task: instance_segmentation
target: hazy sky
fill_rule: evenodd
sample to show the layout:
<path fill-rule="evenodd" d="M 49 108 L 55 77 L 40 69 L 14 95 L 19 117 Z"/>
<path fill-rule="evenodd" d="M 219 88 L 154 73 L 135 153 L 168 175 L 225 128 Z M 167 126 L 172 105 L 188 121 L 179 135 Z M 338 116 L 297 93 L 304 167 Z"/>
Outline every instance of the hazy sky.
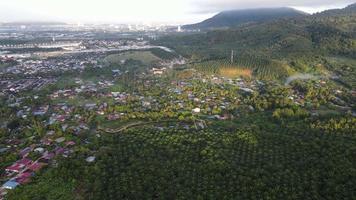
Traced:
<path fill-rule="evenodd" d="M 331 8 L 338 8 L 343 7 L 356 1 L 356 0 L 0 0 L 0 21 L 53 21 L 76 22 L 108 22 L 113 23 L 142 22 L 146 23 L 151 22 L 170 22 L 185 23 L 196 22 L 211 16 L 215 13 L 224 10 L 265 7 L 276 7 L 291 6 L 309 12 L 315 12 Z"/>

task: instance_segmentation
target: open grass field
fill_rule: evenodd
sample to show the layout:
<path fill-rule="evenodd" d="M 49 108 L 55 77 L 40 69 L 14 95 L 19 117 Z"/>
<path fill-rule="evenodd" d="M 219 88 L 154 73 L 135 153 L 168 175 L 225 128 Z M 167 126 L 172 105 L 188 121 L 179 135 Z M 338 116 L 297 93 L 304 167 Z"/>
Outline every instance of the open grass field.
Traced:
<path fill-rule="evenodd" d="M 121 62 L 122 61 L 131 59 L 140 61 L 145 64 L 150 64 L 157 61 L 160 61 L 161 59 L 153 54 L 149 51 L 128 51 L 130 52 L 125 52 L 123 53 L 110 55 L 105 58 L 106 61 L 112 64 L 120 64 Z"/>
<path fill-rule="evenodd" d="M 219 74 L 222 76 L 230 78 L 243 77 L 252 77 L 252 70 L 248 69 L 244 69 L 231 67 L 223 67 L 219 69 Z"/>

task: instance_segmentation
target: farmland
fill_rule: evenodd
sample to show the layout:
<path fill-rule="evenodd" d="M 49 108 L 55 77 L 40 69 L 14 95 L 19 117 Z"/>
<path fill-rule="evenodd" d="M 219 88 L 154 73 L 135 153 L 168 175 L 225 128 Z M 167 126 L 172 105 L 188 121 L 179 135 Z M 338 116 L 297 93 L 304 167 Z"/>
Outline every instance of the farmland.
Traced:
<path fill-rule="evenodd" d="M 235 58 L 233 63 L 225 59 L 207 61 L 197 62 L 192 64 L 192 67 L 197 69 L 208 74 L 218 74 L 229 77 L 233 77 L 244 76 L 248 77 L 253 76 L 263 79 L 280 79 L 284 78 L 288 76 L 294 72 L 291 67 L 286 64 L 280 62 L 274 61 L 270 61 L 266 59 L 250 56 L 242 56 Z"/>
<path fill-rule="evenodd" d="M 46 181 L 57 182 L 64 181 L 70 191 L 75 189 L 69 182 L 75 182 L 77 195 L 90 199 L 149 199 L 153 198 L 166 199 L 173 197 L 180 199 L 232 199 L 237 196 L 242 198 L 263 199 L 269 198 L 276 199 L 349 199 L 355 195 L 355 176 L 353 156 L 353 150 L 356 144 L 356 138 L 354 134 L 349 135 L 337 131 L 326 135 L 321 133 L 316 129 L 304 130 L 298 122 L 285 124 L 278 128 L 279 124 L 259 115 L 242 119 L 236 124 L 244 124 L 253 120 L 254 126 L 236 128 L 228 130 L 216 128 L 194 131 L 186 131 L 182 129 L 171 129 L 163 131 L 158 131 L 150 126 L 128 130 L 116 135 L 106 135 L 102 142 L 101 152 L 95 164 L 89 165 L 82 163 L 80 154 L 71 160 L 65 161 L 57 168 L 49 171 L 33 185 L 27 189 L 22 190 L 17 196 L 29 199 L 38 195 L 30 192 L 35 190 L 45 197 L 52 193 L 46 188 L 41 188 Z M 56 199 L 63 199 L 68 198 L 59 194 Z M 68 168 L 77 170 L 68 172 Z"/>

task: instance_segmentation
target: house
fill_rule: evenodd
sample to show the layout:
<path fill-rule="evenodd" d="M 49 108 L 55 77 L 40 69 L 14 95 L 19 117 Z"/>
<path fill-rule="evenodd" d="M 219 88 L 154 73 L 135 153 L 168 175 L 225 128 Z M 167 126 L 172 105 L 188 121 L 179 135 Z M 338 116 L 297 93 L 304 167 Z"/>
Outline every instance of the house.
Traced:
<path fill-rule="evenodd" d="M 118 97 L 120 94 L 120 92 L 111 92 L 111 95 L 114 97 Z"/>
<path fill-rule="evenodd" d="M 254 91 L 252 89 L 248 88 L 241 88 L 239 89 L 247 93 L 253 93 Z"/>
<path fill-rule="evenodd" d="M 75 144 L 75 142 L 73 141 L 68 141 L 67 143 L 66 141 L 66 146 L 74 146 Z"/>
<path fill-rule="evenodd" d="M 61 137 L 59 139 L 58 137 L 55 141 L 58 143 L 61 143 L 65 141 L 65 137 Z"/>
<path fill-rule="evenodd" d="M 13 172 L 18 173 L 26 167 L 29 166 L 32 162 L 32 160 L 25 158 L 22 159 L 16 162 L 12 165 L 6 168 L 5 171 L 9 172 Z"/>
<path fill-rule="evenodd" d="M 5 183 L 4 183 L 2 187 L 6 189 L 10 189 L 11 190 L 16 188 L 19 184 L 19 183 L 14 180 L 10 180 L 8 181 Z"/>
<path fill-rule="evenodd" d="M 42 154 L 44 152 L 44 148 L 40 147 L 39 147 L 35 149 L 34 148 L 34 152 L 36 152 Z"/>
<path fill-rule="evenodd" d="M 20 154 L 21 157 L 26 157 L 32 150 L 32 148 L 28 147 L 24 148 L 26 149 L 21 150 L 19 154 Z"/>
<path fill-rule="evenodd" d="M 234 118 L 233 115 L 225 113 L 225 114 L 221 116 L 217 115 L 215 115 L 216 119 L 223 120 L 233 119 Z"/>
<path fill-rule="evenodd" d="M 87 103 L 86 105 L 85 103 L 85 108 L 91 110 L 92 110 L 98 105 L 95 103 Z"/>
<path fill-rule="evenodd" d="M 28 167 L 29 170 L 33 172 L 37 172 L 43 168 L 43 167 L 47 165 L 46 163 L 45 163 L 38 162 L 34 163 Z"/>
<path fill-rule="evenodd" d="M 62 130 L 62 131 L 66 131 L 66 129 L 67 129 L 69 125 L 65 124 L 64 124 L 61 126 Z"/>
<path fill-rule="evenodd" d="M 62 154 L 66 151 L 65 149 L 61 147 L 57 147 L 55 150 L 55 154 L 57 155 Z"/>
<path fill-rule="evenodd" d="M 50 160 L 54 158 L 55 154 L 53 153 L 47 153 L 49 152 L 45 153 L 43 157 L 42 156 L 42 160 L 41 158 L 40 161 L 48 163 Z"/>
<path fill-rule="evenodd" d="M 191 111 L 194 113 L 200 113 L 201 111 L 201 109 L 199 108 L 195 108 Z"/>
<path fill-rule="evenodd" d="M 86 161 L 90 163 L 95 161 L 95 156 L 89 156 L 91 157 L 87 157 L 86 160 Z"/>
<path fill-rule="evenodd" d="M 15 179 L 17 183 L 22 184 L 28 183 L 30 180 L 30 179 L 33 175 L 33 174 L 29 172 L 25 172 L 20 174 L 15 178 L 17 179 Z"/>
<path fill-rule="evenodd" d="M 41 116 L 46 114 L 49 108 L 48 104 L 47 106 L 43 106 L 39 108 L 33 112 L 33 115 L 37 116 Z"/>
<path fill-rule="evenodd" d="M 116 120 L 120 118 L 120 115 L 118 114 L 111 114 L 107 116 L 107 119 L 110 120 Z"/>
<path fill-rule="evenodd" d="M 154 75 L 162 75 L 166 69 L 167 68 L 158 69 L 160 68 L 152 68 L 152 70 L 150 71 L 152 71 Z"/>
<path fill-rule="evenodd" d="M 6 172 L 13 172 L 17 173 L 21 171 L 22 170 L 22 166 L 18 165 L 20 164 L 15 163 L 14 164 L 6 168 L 5 169 Z"/>
<path fill-rule="evenodd" d="M 89 130 L 89 128 L 86 124 L 82 123 L 79 125 L 79 128 L 86 130 Z"/>
<path fill-rule="evenodd" d="M 3 153 L 9 150 L 9 148 L 0 148 L 0 153 Z"/>
<path fill-rule="evenodd" d="M 152 104 L 148 101 L 142 101 L 142 106 L 144 107 L 148 107 Z"/>
<path fill-rule="evenodd" d="M 41 142 L 43 145 L 47 145 L 47 146 L 51 145 L 52 141 L 51 139 L 45 138 L 46 139 L 42 139 Z"/>
<path fill-rule="evenodd" d="M 98 115 L 104 115 L 106 113 L 102 110 L 100 110 L 96 112 Z"/>
<path fill-rule="evenodd" d="M 32 160 L 25 158 L 22 159 L 16 162 L 17 163 L 21 165 L 26 166 L 30 165 L 32 162 Z"/>
<path fill-rule="evenodd" d="M 56 132 L 52 130 L 50 131 L 49 131 L 45 134 L 50 135 L 54 135 L 55 133 Z"/>

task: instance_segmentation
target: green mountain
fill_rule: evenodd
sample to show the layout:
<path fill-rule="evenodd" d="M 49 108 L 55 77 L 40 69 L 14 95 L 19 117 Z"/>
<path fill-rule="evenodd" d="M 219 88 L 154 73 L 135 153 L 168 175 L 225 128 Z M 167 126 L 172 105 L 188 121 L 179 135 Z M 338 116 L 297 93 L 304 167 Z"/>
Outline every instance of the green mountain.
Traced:
<path fill-rule="evenodd" d="M 309 16 L 294 18 L 285 18 L 261 23 L 257 23 L 221 30 L 215 30 L 202 33 L 170 36 L 160 38 L 158 43 L 174 49 L 179 53 L 188 58 L 194 63 L 200 63 L 205 66 L 206 62 L 217 61 L 230 62 L 231 49 L 235 51 L 235 62 L 231 64 L 247 68 L 253 69 L 254 75 L 271 78 L 283 78 L 293 73 L 299 72 L 304 73 L 325 73 L 339 75 L 348 86 L 356 86 L 356 82 L 353 77 L 356 77 L 356 8 L 354 4 L 343 9 L 331 10 Z M 346 64 L 335 63 L 334 60 L 347 60 Z"/>
<path fill-rule="evenodd" d="M 225 11 L 220 13 L 216 15 L 211 18 L 199 23 L 190 25 L 183 26 L 183 29 L 212 29 L 219 28 L 236 27 L 243 24 L 249 23 L 253 23 L 264 22 L 282 18 L 287 18 L 305 16 L 307 14 L 292 8 L 262 8 L 260 9 L 255 9 L 237 10 Z"/>

